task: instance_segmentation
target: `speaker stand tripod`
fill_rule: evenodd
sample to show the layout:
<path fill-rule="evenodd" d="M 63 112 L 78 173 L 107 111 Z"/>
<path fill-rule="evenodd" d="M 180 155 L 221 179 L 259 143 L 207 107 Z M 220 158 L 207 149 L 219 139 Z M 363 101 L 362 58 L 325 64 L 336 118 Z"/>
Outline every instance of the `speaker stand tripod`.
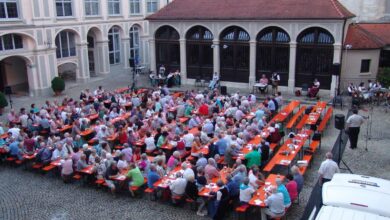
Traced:
<path fill-rule="evenodd" d="M 339 136 L 338 153 L 339 153 L 338 158 L 339 169 L 344 170 L 348 170 L 349 172 L 349 173 L 353 174 L 352 170 L 350 168 L 347 164 L 342 158 L 342 153 L 341 155 L 342 149 L 341 151 L 342 146 L 341 145 L 343 142 L 342 138 L 343 132 L 343 130 L 340 130 Z M 347 168 L 341 168 L 341 163 Z"/>

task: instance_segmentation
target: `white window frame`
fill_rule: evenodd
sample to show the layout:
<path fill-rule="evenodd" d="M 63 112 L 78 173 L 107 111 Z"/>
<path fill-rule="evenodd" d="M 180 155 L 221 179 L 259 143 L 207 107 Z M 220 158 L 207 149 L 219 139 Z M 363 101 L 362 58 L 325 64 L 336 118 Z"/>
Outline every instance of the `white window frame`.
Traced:
<path fill-rule="evenodd" d="M 57 35 L 56 39 L 58 36 L 59 42 L 58 40 L 59 45 L 56 44 L 57 50 L 61 51 L 60 52 L 60 56 L 58 57 L 57 55 L 57 58 L 61 58 L 72 57 L 77 56 L 76 45 L 75 38 L 75 34 L 71 32 L 67 31 L 62 31 Z M 63 49 L 62 42 L 62 34 L 67 34 L 63 37 L 66 37 L 67 44 L 67 48 L 64 48 Z M 68 51 L 68 55 L 66 56 L 64 56 L 63 51 L 65 49 Z M 71 55 L 72 48 L 74 49 L 74 55 Z M 70 34 L 73 35 L 73 41 L 70 40 L 71 38 Z M 73 43 L 73 47 L 72 47 L 71 42 Z"/>
<path fill-rule="evenodd" d="M 2 47 L 1 49 L 0 47 L 0 51 L 15 50 L 19 49 L 23 49 L 24 48 L 23 37 L 19 35 L 13 34 L 7 34 L 0 36 L 0 43 Z M 11 35 L 12 43 L 12 48 L 8 49 L 5 48 L 4 37 L 5 36 L 7 35 Z M 15 40 L 15 36 L 19 36 L 21 39 L 22 47 L 20 48 L 16 48 Z"/>
<path fill-rule="evenodd" d="M 109 60 L 111 65 L 112 64 L 119 64 L 121 61 L 121 44 L 120 33 L 120 29 L 117 27 L 112 27 L 109 31 L 108 35 L 109 40 L 108 45 L 109 43 L 109 58 L 112 56 L 113 56 L 113 61 L 112 63 L 110 58 Z M 110 50 L 110 44 L 112 44 L 112 50 Z M 110 37 L 110 35 L 112 40 L 111 42 Z"/>
<path fill-rule="evenodd" d="M 129 0 L 130 10 L 130 15 L 137 15 L 141 14 L 141 1 L 139 0 Z"/>
<path fill-rule="evenodd" d="M 135 25 L 131 27 L 129 32 L 130 42 L 130 58 L 137 60 L 138 64 L 141 63 L 140 57 L 141 59 L 140 50 L 140 27 Z M 138 57 L 135 56 L 138 55 Z"/>
<path fill-rule="evenodd" d="M 111 16 L 120 16 L 121 14 L 121 0 L 107 0 L 108 8 L 108 15 Z M 114 5 L 117 4 L 118 6 L 118 11 L 119 9 L 118 13 L 115 13 L 115 9 Z"/>
<path fill-rule="evenodd" d="M 153 13 L 157 11 L 158 11 L 158 0 L 147 0 L 146 3 L 146 11 L 148 14 Z M 155 10 L 153 10 L 152 6 L 155 5 Z"/>
<path fill-rule="evenodd" d="M 72 17 L 74 16 L 73 1 L 71 0 L 55 0 L 55 8 L 56 16 L 60 18 Z M 69 15 L 65 15 L 65 4 L 69 4 L 71 5 L 70 10 L 71 8 L 71 14 Z M 62 11 L 63 15 L 58 15 L 57 10 L 57 5 L 58 3 L 62 5 Z"/>
<path fill-rule="evenodd" d="M 85 16 L 88 17 L 95 17 L 100 15 L 100 0 L 84 0 L 84 4 Z M 97 5 L 97 10 L 95 13 L 93 5 Z M 87 7 L 91 13 L 92 14 L 87 14 Z"/>
<path fill-rule="evenodd" d="M 19 7 L 19 1 L 17 0 L 0 0 L 0 4 L 2 4 L 4 8 L 5 17 L 4 18 L 0 18 L 0 20 L 12 20 L 19 19 L 20 14 Z M 8 14 L 7 5 L 7 3 L 15 3 L 16 5 L 16 9 L 17 15 L 16 17 L 12 17 L 10 18 Z"/>

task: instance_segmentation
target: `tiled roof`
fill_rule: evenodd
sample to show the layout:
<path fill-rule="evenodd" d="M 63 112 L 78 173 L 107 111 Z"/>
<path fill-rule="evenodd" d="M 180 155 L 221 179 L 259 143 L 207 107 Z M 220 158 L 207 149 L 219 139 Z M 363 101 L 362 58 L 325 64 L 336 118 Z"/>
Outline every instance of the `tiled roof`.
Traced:
<path fill-rule="evenodd" d="M 148 20 L 235 20 L 275 20 L 298 19 L 343 19 L 355 16 L 350 12 L 340 3 L 336 0 L 175 0 L 151 16 L 147 17 Z"/>
<path fill-rule="evenodd" d="M 363 23 L 359 24 L 352 24 L 349 26 L 347 36 L 344 45 L 350 45 L 353 47 L 350 49 L 376 49 L 384 47 L 390 45 L 390 23 Z"/>

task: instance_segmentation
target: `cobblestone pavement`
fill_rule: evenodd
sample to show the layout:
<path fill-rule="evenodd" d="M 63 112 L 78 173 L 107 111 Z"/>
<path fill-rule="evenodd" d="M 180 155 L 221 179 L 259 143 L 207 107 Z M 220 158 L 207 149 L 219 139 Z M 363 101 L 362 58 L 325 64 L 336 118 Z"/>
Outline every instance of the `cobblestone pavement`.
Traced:
<path fill-rule="evenodd" d="M 92 219 L 135 219 L 139 220 L 178 219 L 206 219 L 195 215 L 188 207 L 178 208 L 165 204 L 150 201 L 145 198 L 132 199 L 129 195 L 119 195 L 116 199 L 107 191 L 75 183 L 71 184 L 64 184 L 59 177 L 51 175 L 43 175 L 27 170 L 21 167 L 16 168 L 0 164 L 0 219 Z M 361 111 L 362 115 L 371 115 L 370 119 L 362 126 L 357 150 L 351 150 L 347 147 L 343 157 L 346 162 L 355 173 L 390 179 L 390 164 L 388 160 L 390 156 L 389 146 L 390 130 L 390 119 L 389 114 L 379 107 L 375 107 L 373 113 Z M 305 175 L 305 185 L 300 197 L 300 205 L 294 204 L 288 213 L 288 219 L 300 219 L 312 189 L 318 178 L 317 171 L 324 158 L 325 153 L 331 150 L 338 135 L 338 130 L 334 129 L 334 121 L 332 120 L 322 140 L 322 148 L 315 154 L 313 162 Z M 89 83 L 78 83 L 68 84 L 65 94 L 70 97 L 78 97 L 80 90 L 87 88 L 94 89 L 99 85 L 111 90 L 120 87 L 126 86 L 131 83 L 129 74 L 122 74 L 114 77 L 102 78 L 93 78 Z M 62 98 L 49 95 L 38 97 L 14 97 L 14 105 L 16 110 L 23 106 L 28 107 L 31 103 L 35 103 L 39 106 L 47 99 L 51 100 Z M 372 120 L 371 138 L 368 142 L 368 151 L 364 151 L 366 144 L 365 140 L 366 134 L 366 127 Z M 146 77 L 140 78 L 138 85 L 149 85 Z M 335 113 L 341 113 L 346 114 L 347 108 L 343 110 L 335 110 Z M 243 94 L 249 91 L 239 90 Z M 186 85 L 186 89 L 193 88 Z M 9 107 L 5 112 L 9 111 Z"/>

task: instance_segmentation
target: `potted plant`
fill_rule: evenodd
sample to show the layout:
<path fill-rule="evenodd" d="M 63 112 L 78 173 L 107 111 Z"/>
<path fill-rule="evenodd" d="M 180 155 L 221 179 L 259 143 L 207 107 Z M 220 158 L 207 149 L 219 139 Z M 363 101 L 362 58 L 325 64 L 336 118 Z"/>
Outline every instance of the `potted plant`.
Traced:
<path fill-rule="evenodd" d="M 65 83 L 63 79 L 59 77 L 54 77 L 52 81 L 51 82 L 51 87 L 53 90 L 56 96 L 60 95 L 63 90 L 64 92 L 65 87 Z"/>
<path fill-rule="evenodd" d="M 7 106 L 8 106 L 8 102 L 4 94 L 5 93 L 0 92 L 0 115 L 4 114 L 3 113 L 3 109 Z"/>

